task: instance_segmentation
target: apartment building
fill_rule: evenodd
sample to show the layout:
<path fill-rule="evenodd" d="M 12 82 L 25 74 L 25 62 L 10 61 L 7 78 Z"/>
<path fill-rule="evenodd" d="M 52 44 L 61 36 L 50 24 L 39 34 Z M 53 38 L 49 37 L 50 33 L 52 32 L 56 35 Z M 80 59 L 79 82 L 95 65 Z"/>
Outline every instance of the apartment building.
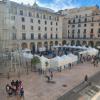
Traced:
<path fill-rule="evenodd" d="M 85 7 L 70 9 L 66 9 L 58 12 L 63 15 L 64 15 L 63 24 L 63 33 L 62 31 L 63 35 L 63 44 L 79 45 L 83 45 L 88 46 L 86 45 L 93 46 L 99 46 L 100 44 L 100 11 L 98 7 L 96 6 L 92 7 Z"/>
<path fill-rule="evenodd" d="M 48 8 L 39 7 L 36 2 L 31 6 L 30 5 L 18 4 L 18 3 L 7 0 L 4 0 L 0 1 L 0 34 L 2 34 L 1 38 L 6 41 L 8 37 L 9 41 L 10 47 L 14 48 L 18 47 L 19 48 L 25 49 L 23 48 L 29 48 L 34 51 L 38 51 L 40 47 L 46 47 L 46 49 L 50 49 L 51 47 L 51 46 L 55 45 L 62 44 L 62 18 L 63 18 L 61 14 L 59 14 Z M 7 47 L 8 43 L 6 46 Z M 5 36 L 4 34 L 5 32 Z M 7 38 L 5 38 L 6 36 Z M 3 43 L 4 45 L 4 42 Z"/>

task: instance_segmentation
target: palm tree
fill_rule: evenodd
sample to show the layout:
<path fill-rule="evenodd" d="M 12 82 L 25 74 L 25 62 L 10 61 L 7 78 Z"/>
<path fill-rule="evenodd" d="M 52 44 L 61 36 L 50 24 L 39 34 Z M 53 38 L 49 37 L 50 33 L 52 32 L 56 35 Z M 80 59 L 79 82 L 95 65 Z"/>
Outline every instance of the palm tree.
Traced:
<path fill-rule="evenodd" d="M 33 64 L 34 66 L 34 70 L 36 70 L 36 65 L 40 63 L 40 59 L 38 57 L 34 57 L 31 61 L 31 72 L 33 69 Z"/>

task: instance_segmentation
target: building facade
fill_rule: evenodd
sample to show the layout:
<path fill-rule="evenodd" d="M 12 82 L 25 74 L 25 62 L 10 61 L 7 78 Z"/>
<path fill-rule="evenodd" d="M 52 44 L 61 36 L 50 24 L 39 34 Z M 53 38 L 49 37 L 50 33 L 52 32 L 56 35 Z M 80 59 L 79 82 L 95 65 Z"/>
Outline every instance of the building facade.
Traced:
<path fill-rule="evenodd" d="M 9 35 L 11 43 L 9 42 L 12 46 L 14 48 L 18 47 L 23 49 L 25 48 L 29 48 L 34 51 L 38 51 L 38 49 L 42 47 L 46 47 L 46 49 L 50 49 L 51 47 L 51 46 L 55 45 L 62 44 L 62 17 L 61 15 L 56 13 L 52 10 L 47 8 L 39 7 L 35 2 L 33 6 L 20 4 L 11 1 L 5 0 L 4 0 L 0 2 L 0 7 L 1 13 L 4 12 L 4 14 L 1 14 L 5 16 L 5 18 L 3 16 L 1 20 L 5 21 L 6 20 L 6 23 L 1 23 L 0 27 L 1 26 L 2 26 L 1 29 L 3 32 L 0 33 L 2 33 L 4 32 L 3 28 L 5 27 L 7 31 L 6 33 Z M 8 19 L 5 19 L 7 18 L 8 15 Z M 5 36 L 1 37 L 4 38 Z M 2 8 L 1 6 L 2 4 Z M 3 9 L 4 8 L 6 9 Z"/>
<path fill-rule="evenodd" d="M 67 9 L 56 12 L 53 11 L 53 10 L 46 8 L 40 7 L 35 3 L 34 2 L 33 6 L 20 4 L 7 0 L 4 0 L 0 1 L 0 48 L 22 48 L 22 49 L 26 48 L 30 48 L 32 51 L 36 52 L 40 49 L 38 48 L 45 47 L 49 50 L 54 45 L 62 45 L 66 44 L 77 45 L 83 45 L 88 46 L 86 45 L 95 46 L 100 46 L 100 10 L 97 6 L 91 7 L 84 7 L 71 9 Z"/>
<path fill-rule="evenodd" d="M 95 7 L 84 7 L 80 8 L 68 9 L 70 10 L 66 9 L 62 11 L 59 12 L 64 15 L 63 24 L 63 33 L 62 31 L 63 35 L 63 44 L 79 45 L 83 45 L 88 46 L 86 45 L 93 46 L 99 46 L 100 44 L 100 12 L 99 8 L 94 6 Z"/>

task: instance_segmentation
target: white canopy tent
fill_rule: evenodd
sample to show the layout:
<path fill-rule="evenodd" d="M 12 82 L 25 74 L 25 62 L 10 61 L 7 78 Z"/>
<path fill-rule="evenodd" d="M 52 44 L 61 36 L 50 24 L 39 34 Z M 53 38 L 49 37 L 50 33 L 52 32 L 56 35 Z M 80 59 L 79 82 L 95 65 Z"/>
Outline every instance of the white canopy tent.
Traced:
<path fill-rule="evenodd" d="M 89 48 L 87 51 L 89 56 L 90 54 L 91 56 L 94 55 L 94 56 L 98 54 L 99 51 L 97 49 L 93 48 Z"/>
<path fill-rule="evenodd" d="M 40 68 L 41 66 L 41 69 L 46 70 L 46 68 L 50 68 L 50 60 L 47 58 L 43 56 L 40 57 L 41 64 Z M 46 66 L 46 61 L 48 64 L 48 66 Z"/>

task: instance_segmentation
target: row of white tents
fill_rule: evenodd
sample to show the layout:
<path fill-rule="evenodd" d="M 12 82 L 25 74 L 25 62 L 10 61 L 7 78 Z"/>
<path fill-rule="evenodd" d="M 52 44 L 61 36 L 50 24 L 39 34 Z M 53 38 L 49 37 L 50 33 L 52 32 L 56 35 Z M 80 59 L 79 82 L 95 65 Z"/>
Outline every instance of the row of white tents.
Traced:
<path fill-rule="evenodd" d="M 99 51 L 96 49 L 91 47 L 79 46 L 75 46 L 67 45 L 61 46 L 57 45 L 59 46 L 53 46 L 53 48 L 59 48 L 59 47 L 63 48 L 76 49 L 84 50 L 78 53 L 80 54 L 93 56 L 97 55 Z"/>
<path fill-rule="evenodd" d="M 55 58 L 49 59 L 43 56 L 39 57 L 38 55 L 37 58 L 38 56 L 41 62 L 41 65 L 39 67 L 44 70 L 47 68 L 51 68 L 56 69 L 62 67 L 60 68 L 64 69 L 64 67 L 68 67 L 69 64 L 76 64 L 78 60 L 78 57 L 76 55 L 70 54 L 68 55 L 64 55 L 60 57 L 61 56 L 56 56 Z M 48 66 L 46 66 L 46 61 L 48 64 Z"/>
<path fill-rule="evenodd" d="M 89 48 L 86 49 L 86 50 L 79 52 L 79 54 L 86 55 L 94 56 L 98 54 L 99 51 L 97 49 L 89 47 Z"/>
<path fill-rule="evenodd" d="M 49 59 L 43 56 L 39 57 L 41 56 L 35 55 L 34 56 L 30 53 L 32 52 L 28 49 L 25 49 L 24 51 L 23 49 L 21 53 L 16 52 L 12 53 L 18 58 L 16 59 L 19 59 L 18 55 L 22 56 L 21 57 L 21 58 L 25 58 L 25 60 L 30 60 L 35 56 L 36 56 L 40 59 L 41 63 L 40 67 L 39 65 L 38 67 L 45 70 L 47 68 L 51 68 L 56 69 L 60 67 L 63 69 L 65 68 L 63 67 L 68 67 L 69 64 L 73 64 L 77 63 L 78 59 L 78 56 L 72 54 L 64 55 L 60 57 L 61 56 L 56 56 L 55 58 Z M 82 47 L 77 47 L 81 49 L 83 48 L 84 50 L 80 52 L 79 53 L 79 54 L 86 55 L 92 55 L 90 56 L 94 55 L 97 55 L 98 54 L 98 50 L 94 48 L 88 47 L 90 48 Z M 65 47 L 76 48 L 74 45 L 74 47 L 68 46 Z M 46 62 L 48 62 L 48 66 L 46 66 Z"/>

